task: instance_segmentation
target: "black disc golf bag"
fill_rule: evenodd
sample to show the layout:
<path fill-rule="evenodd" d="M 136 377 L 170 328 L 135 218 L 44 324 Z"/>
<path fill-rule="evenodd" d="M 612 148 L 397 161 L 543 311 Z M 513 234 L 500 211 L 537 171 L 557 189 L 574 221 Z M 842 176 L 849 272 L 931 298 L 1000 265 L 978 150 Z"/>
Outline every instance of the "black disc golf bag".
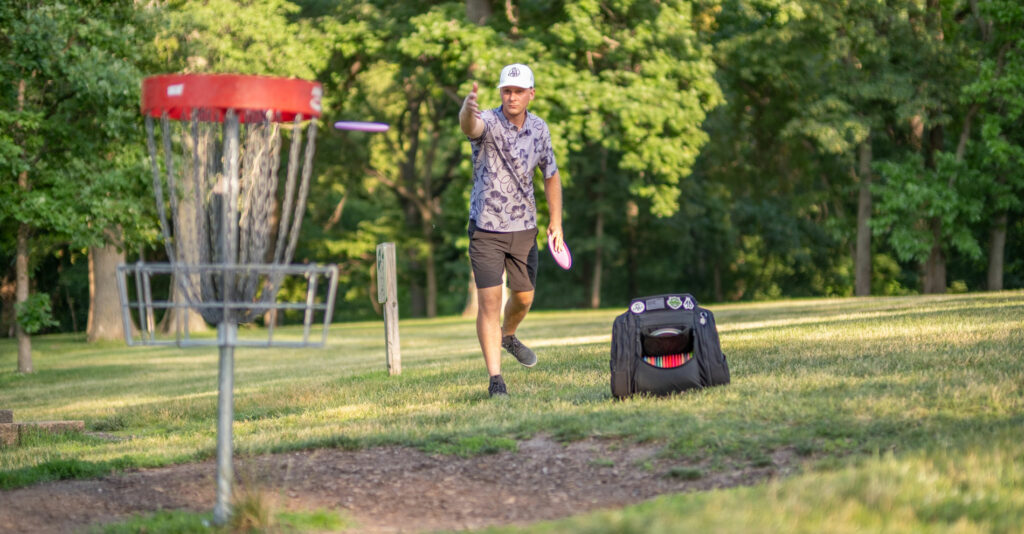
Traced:
<path fill-rule="evenodd" d="M 690 294 L 667 294 L 633 299 L 628 311 L 617 317 L 613 322 L 610 363 L 612 395 L 617 398 L 624 398 L 636 393 L 665 395 L 690 389 L 727 384 L 731 381 L 728 365 L 721 348 L 714 317 L 710 310 L 699 307 L 696 300 Z"/>

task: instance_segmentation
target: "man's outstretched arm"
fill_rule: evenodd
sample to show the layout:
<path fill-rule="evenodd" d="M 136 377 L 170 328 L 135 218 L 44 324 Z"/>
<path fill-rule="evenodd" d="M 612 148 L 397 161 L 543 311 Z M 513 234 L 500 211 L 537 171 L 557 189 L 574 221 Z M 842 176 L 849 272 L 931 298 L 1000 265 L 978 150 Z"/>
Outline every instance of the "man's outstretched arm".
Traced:
<path fill-rule="evenodd" d="M 484 130 L 484 123 L 481 118 L 481 113 L 477 102 L 478 84 L 474 82 L 471 91 L 464 101 L 461 109 L 459 113 L 459 120 L 462 131 L 471 139 L 475 139 L 481 136 Z"/>

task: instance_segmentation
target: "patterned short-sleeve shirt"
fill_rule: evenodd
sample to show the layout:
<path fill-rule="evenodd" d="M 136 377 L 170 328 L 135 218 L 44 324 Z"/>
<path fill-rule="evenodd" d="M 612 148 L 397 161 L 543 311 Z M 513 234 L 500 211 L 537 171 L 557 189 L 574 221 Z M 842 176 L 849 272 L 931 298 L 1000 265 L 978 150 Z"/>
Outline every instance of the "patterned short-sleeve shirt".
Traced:
<path fill-rule="evenodd" d="M 480 113 L 485 126 L 483 134 L 479 138 L 471 139 L 473 163 L 473 186 L 470 202 L 470 217 L 480 229 L 499 232 L 511 232 L 537 228 L 537 212 L 533 181 L 534 170 L 539 167 L 545 179 L 553 177 L 558 171 L 551 143 L 550 133 L 546 122 L 534 114 L 528 112 L 522 129 L 517 128 L 504 116 L 500 107 Z"/>

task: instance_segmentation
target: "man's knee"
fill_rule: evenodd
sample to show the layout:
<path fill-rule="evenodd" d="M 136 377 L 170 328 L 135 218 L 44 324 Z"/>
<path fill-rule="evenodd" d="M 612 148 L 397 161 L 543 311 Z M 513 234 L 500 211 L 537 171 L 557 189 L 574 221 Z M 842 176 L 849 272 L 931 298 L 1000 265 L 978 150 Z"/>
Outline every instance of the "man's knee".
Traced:
<path fill-rule="evenodd" d="M 533 291 L 524 291 L 522 292 L 512 291 L 510 297 L 510 301 L 519 306 L 526 308 L 530 307 L 534 298 L 535 292 Z"/>
<path fill-rule="evenodd" d="M 500 313 L 502 298 L 502 286 L 496 286 L 494 287 L 483 288 L 477 290 L 478 298 L 478 315 L 496 315 Z"/>

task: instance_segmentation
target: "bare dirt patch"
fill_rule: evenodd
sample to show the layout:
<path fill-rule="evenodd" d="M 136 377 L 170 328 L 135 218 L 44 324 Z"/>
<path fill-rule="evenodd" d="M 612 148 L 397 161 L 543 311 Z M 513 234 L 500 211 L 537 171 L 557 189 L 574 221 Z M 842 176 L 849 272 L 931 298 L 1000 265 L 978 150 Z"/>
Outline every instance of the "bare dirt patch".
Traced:
<path fill-rule="evenodd" d="M 796 463 L 790 451 L 776 451 L 770 465 L 744 466 L 727 471 L 703 472 L 701 466 L 687 466 L 659 457 L 657 448 L 591 439 L 564 445 L 543 436 L 520 442 L 518 451 L 468 458 L 431 454 L 403 447 L 384 447 L 358 451 L 316 450 L 235 459 L 238 487 L 264 492 L 278 510 L 312 510 L 323 508 L 342 511 L 360 525 L 352 530 L 370 533 L 421 532 L 442 529 L 470 529 L 502 524 L 522 524 L 571 516 L 590 510 L 620 507 L 664 494 L 750 484 L 791 471 Z M 207 462 L 130 472 L 93 480 L 53 482 L 0 493 L 0 532 L 37 533 L 71 533 L 88 526 L 121 520 L 131 515 L 175 509 L 206 512 L 212 509 L 215 491 L 215 463 Z M 694 472 L 702 475 L 689 481 Z M 684 471 L 688 476 L 671 476 Z"/>

